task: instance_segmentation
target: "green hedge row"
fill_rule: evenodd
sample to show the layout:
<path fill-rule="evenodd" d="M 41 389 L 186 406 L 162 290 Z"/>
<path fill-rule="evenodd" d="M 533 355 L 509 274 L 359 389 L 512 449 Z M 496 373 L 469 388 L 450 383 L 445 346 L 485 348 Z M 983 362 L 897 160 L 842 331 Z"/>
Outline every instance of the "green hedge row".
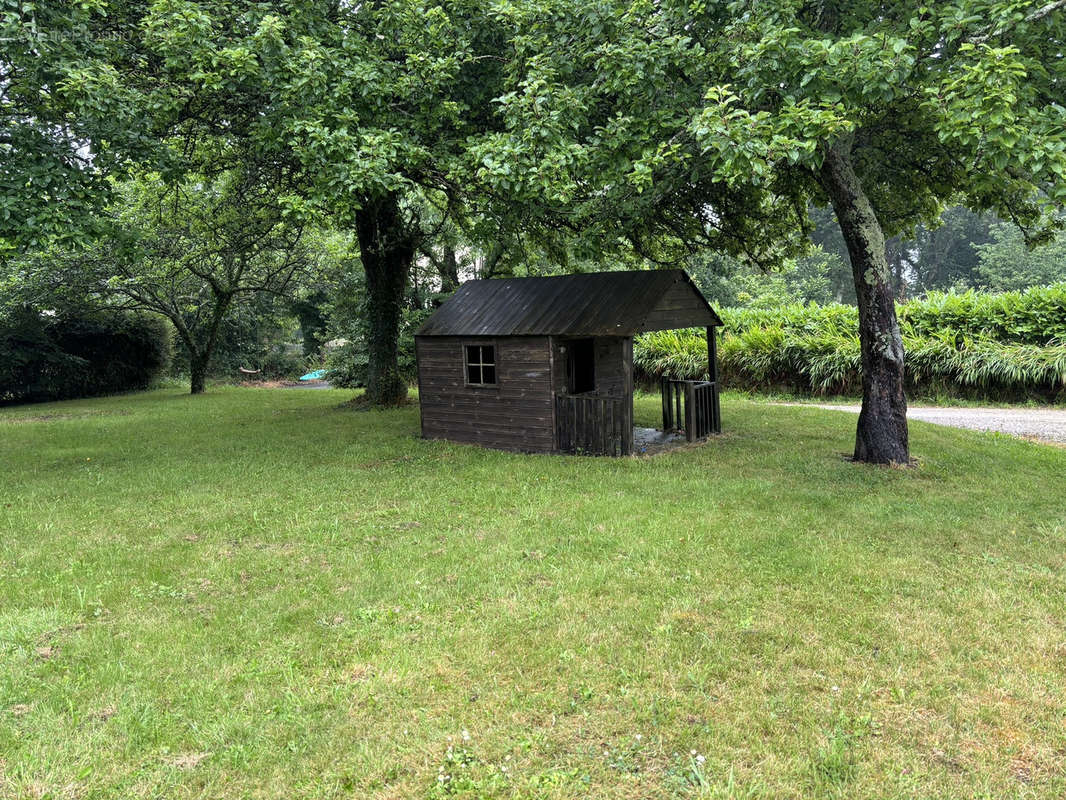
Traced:
<path fill-rule="evenodd" d="M 1018 293 L 998 294 L 939 294 L 898 306 L 905 347 L 908 389 L 914 393 L 947 393 L 961 396 L 1015 398 L 1035 395 L 1046 399 L 1061 396 L 1066 388 L 1066 284 Z M 855 308 L 841 305 L 794 305 L 775 310 L 728 309 L 720 313 L 725 324 L 719 348 L 722 382 L 733 388 L 824 394 L 858 394 L 861 389 L 861 360 Z M 637 338 L 634 359 L 639 378 L 650 380 L 663 376 L 694 379 L 706 375 L 706 339 L 702 330 L 655 332 Z"/>
<path fill-rule="evenodd" d="M 123 392 L 147 388 L 167 366 L 171 351 L 170 328 L 160 317 L 123 313 L 49 316 L 30 309 L 24 309 L 0 319 L 0 404 L 40 402 Z"/>
<path fill-rule="evenodd" d="M 1054 341 L 1066 341 L 1066 282 L 1048 287 L 1036 287 L 1020 292 L 994 293 L 968 292 L 931 292 L 925 298 L 898 304 L 897 311 L 904 336 L 922 336 L 949 330 L 970 338 L 988 338 L 1002 342 L 1045 346 Z M 726 309 L 720 312 L 727 331 L 739 333 L 755 328 L 779 327 L 787 330 L 819 335 L 832 332 L 853 333 L 858 325 L 857 308 L 840 304 L 816 305 L 794 304 L 774 309 Z"/>

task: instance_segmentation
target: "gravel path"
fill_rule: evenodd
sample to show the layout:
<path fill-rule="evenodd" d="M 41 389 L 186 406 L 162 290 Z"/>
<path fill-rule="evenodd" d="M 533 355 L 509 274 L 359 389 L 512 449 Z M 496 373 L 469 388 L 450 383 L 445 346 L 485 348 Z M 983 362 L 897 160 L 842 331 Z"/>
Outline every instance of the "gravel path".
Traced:
<path fill-rule="evenodd" d="M 937 407 L 919 407 L 908 408 L 908 419 L 915 419 L 942 425 L 982 431 L 995 431 L 1057 443 L 1066 444 L 1066 409 L 991 408 Z M 815 407 L 859 413 L 860 405 L 827 405 L 817 404 Z"/>

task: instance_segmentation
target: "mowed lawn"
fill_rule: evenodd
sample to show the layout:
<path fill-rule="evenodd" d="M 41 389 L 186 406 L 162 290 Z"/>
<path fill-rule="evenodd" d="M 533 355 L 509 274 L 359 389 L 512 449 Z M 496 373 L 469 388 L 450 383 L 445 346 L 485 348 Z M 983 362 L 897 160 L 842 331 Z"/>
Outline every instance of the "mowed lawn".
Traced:
<path fill-rule="evenodd" d="M 0 797 L 111 798 L 660 798 L 683 797 L 997 798 L 1066 796 L 1066 449 L 914 423 L 911 438 L 919 469 L 864 468 L 847 462 L 856 418 L 847 414 L 724 398 L 724 435 L 706 444 L 651 458 L 603 459 L 512 454 L 419 439 L 417 406 L 384 413 L 339 409 L 350 393 L 219 388 L 197 398 L 171 391 L 0 410 Z M 658 398 L 638 398 L 640 421 L 654 425 Z"/>

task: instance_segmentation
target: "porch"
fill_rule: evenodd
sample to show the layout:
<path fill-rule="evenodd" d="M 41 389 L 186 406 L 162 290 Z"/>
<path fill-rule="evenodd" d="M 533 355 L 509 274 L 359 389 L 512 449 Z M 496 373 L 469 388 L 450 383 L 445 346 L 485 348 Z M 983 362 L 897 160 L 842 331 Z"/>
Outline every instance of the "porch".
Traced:
<path fill-rule="evenodd" d="M 679 380 L 662 378 L 659 385 L 662 413 L 662 430 L 634 429 L 633 405 L 632 338 L 596 337 L 581 339 L 555 338 L 551 344 L 556 375 L 553 411 L 556 449 L 562 452 L 591 455 L 620 456 L 660 450 L 679 441 L 694 442 L 721 432 L 721 422 L 715 329 L 708 326 L 708 380 Z"/>

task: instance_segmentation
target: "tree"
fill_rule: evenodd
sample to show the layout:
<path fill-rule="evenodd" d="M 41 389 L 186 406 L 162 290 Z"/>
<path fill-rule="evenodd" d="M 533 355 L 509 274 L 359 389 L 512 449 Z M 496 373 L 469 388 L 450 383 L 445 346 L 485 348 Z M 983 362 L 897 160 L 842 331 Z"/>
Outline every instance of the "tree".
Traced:
<path fill-rule="evenodd" d="M 919 224 L 915 229 L 913 242 L 909 243 L 908 249 L 913 254 L 909 266 L 912 276 L 913 287 L 907 296 L 912 296 L 932 290 L 946 290 L 961 286 L 981 286 L 977 272 L 979 247 L 990 240 L 990 227 L 996 218 L 986 214 L 976 214 L 963 207 L 953 206 L 944 210 L 937 225 Z"/>
<path fill-rule="evenodd" d="M 991 232 L 993 241 L 977 247 L 979 262 L 976 272 L 981 286 L 994 291 L 1015 291 L 1030 287 L 1066 281 L 1066 235 L 1061 234 L 1051 242 L 1033 249 L 1026 247 L 1023 234 L 1015 226 L 1005 223 L 992 225 Z"/>
<path fill-rule="evenodd" d="M 1000 0 L 964 0 L 918 8 L 908 3 L 702 3 L 638 0 L 581 6 L 544 0 L 508 12 L 515 28 L 508 92 L 500 99 L 508 131 L 483 138 L 477 149 L 481 181 L 514 193 L 545 220 L 583 228 L 608 243 L 622 233 L 650 252 L 649 242 L 698 242 L 758 261 L 775 261 L 803 247 L 812 206 L 832 206 L 846 243 L 858 303 L 863 373 L 863 399 L 853 456 L 860 462 L 909 462 L 903 352 L 885 246 L 886 236 L 908 233 L 920 221 L 932 222 L 951 200 L 1017 222 L 1031 243 L 1046 239 L 1055 225 L 1053 206 L 1066 200 L 1066 111 L 1062 104 L 1066 1 L 1031 3 Z"/>
<path fill-rule="evenodd" d="M 0 258 L 10 258 L 57 242 L 62 245 L 85 244 L 99 234 L 97 215 L 111 198 L 111 178 L 139 159 L 155 159 L 159 152 L 159 142 L 153 122 L 150 99 L 128 76 L 137 74 L 141 65 L 133 41 L 144 11 L 142 3 L 109 3 L 104 0 L 77 2 L 23 2 L 11 0 L 0 9 L 0 173 Z"/>
<path fill-rule="evenodd" d="M 123 186 L 122 203 L 113 210 L 112 235 L 86 250 L 69 253 L 62 259 L 51 253 L 40 259 L 43 270 L 58 275 L 47 282 L 78 281 L 104 305 L 150 311 L 168 318 L 189 357 L 190 393 L 204 393 L 207 375 L 226 317 L 236 301 L 259 294 L 282 295 L 312 266 L 313 257 L 303 246 L 304 227 L 287 224 L 273 194 L 257 179 L 242 180 L 242 175 L 227 173 L 211 180 L 190 178 L 172 189 L 161 186 L 154 175 Z"/>
<path fill-rule="evenodd" d="M 406 397 L 407 384 L 397 365 L 397 345 L 404 299 L 415 257 L 438 232 L 433 218 L 422 213 L 427 203 L 444 210 L 446 216 L 462 203 L 467 185 L 463 178 L 467 142 L 474 133 L 496 126 L 491 101 L 499 89 L 505 28 L 492 9 L 471 0 L 430 6 L 409 0 L 384 3 L 324 4 L 295 15 L 278 10 L 258 17 L 244 46 L 253 55 L 257 91 L 269 99 L 259 107 L 265 120 L 252 131 L 258 146 L 295 165 L 303 213 L 327 212 L 339 229 L 353 231 L 365 277 L 368 357 L 367 398 L 372 405 L 393 405 Z M 194 65 L 197 71 L 217 72 L 215 53 L 234 46 L 233 42 L 208 35 Z"/>

